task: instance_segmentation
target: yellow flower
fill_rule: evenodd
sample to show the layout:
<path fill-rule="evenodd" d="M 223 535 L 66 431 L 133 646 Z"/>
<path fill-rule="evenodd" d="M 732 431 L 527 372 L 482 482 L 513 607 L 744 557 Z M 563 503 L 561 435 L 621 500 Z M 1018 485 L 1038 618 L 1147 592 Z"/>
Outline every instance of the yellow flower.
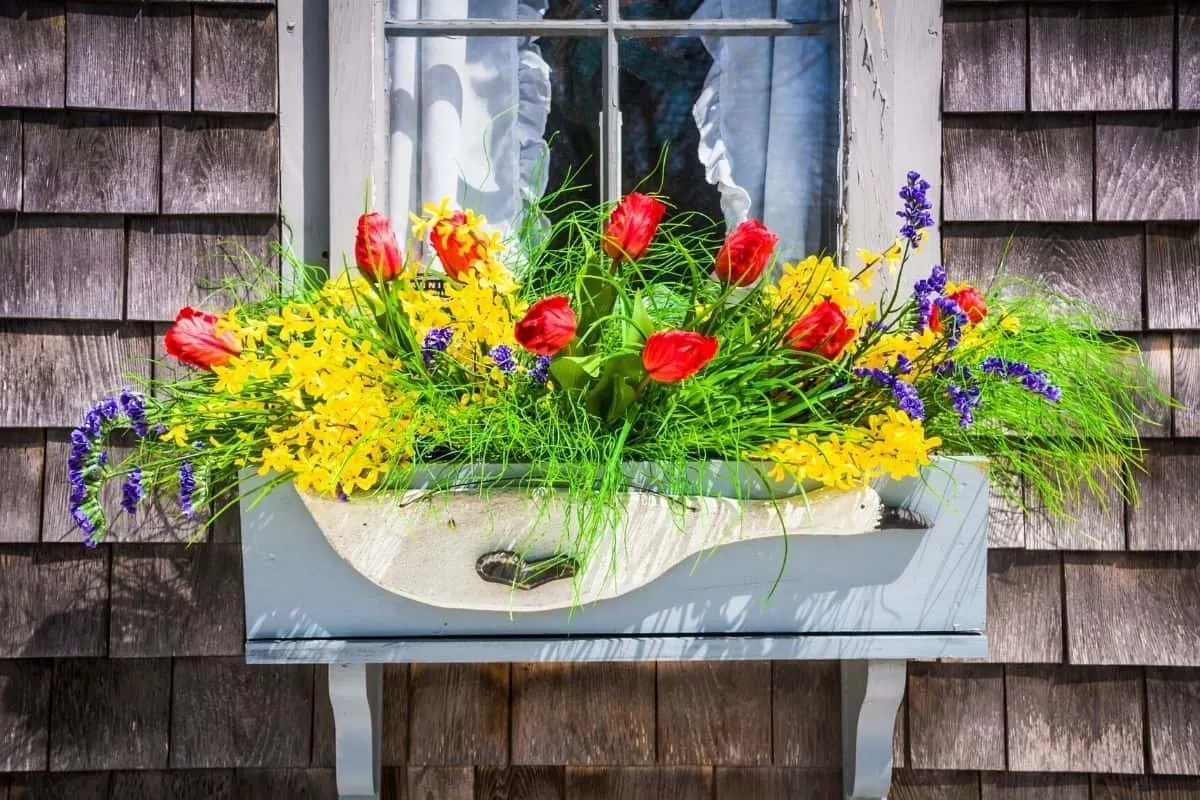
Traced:
<path fill-rule="evenodd" d="M 187 429 L 184 425 L 176 425 L 159 436 L 161 441 L 169 441 L 180 447 L 188 446 L 189 440 Z"/>

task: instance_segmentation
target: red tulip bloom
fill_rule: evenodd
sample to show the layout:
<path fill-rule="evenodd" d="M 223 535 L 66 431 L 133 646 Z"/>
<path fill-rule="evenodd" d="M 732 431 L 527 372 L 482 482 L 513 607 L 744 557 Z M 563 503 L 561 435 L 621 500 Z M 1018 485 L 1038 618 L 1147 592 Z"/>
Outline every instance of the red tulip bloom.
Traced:
<path fill-rule="evenodd" d="M 395 234 L 387 217 L 377 212 L 371 212 L 360 216 L 358 221 L 355 248 L 357 268 L 369 279 L 375 281 L 385 281 L 395 279 L 403 269 L 403 261 Z"/>
<path fill-rule="evenodd" d="M 449 277 L 457 282 L 462 282 L 464 275 L 478 263 L 487 257 L 487 242 L 470 226 L 467 214 L 460 210 L 435 222 L 430 230 L 430 243 L 434 249 L 444 270 Z"/>
<path fill-rule="evenodd" d="M 645 341 L 642 356 L 643 365 L 652 380 L 667 383 L 680 381 L 694 374 L 710 362 L 718 352 L 719 344 L 718 339 L 694 332 L 679 330 L 667 330 L 651 334 Z"/>
<path fill-rule="evenodd" d="M 988 309 L 981 293 L 974 287 L 967 285 L 947 297 L 955 302 L 966 315 L 970 323 L 977 324 L 987 315 Z M 931 309 L 929 325 L 934 332 L 941 333 L 942 329 L 939 310 L 935 303 Z"/>
<path fill-rule="evenodd" d="M 797 350 L 816 353 L 832 360 L 838 357 L 846 346 L 856 335 L 856 330 L 848 326 L 848 321 L 842 310 L 836 303 L 826 300 L 813 307 L 811 311 L 794 324 L 785 336 L 785 340 L 790 347 Z"/>
<path fill-rule="evenodd" d="M 740 223 L 728 236 L 716 257 L 714 271 L 717 277 L 722 283 L 744 287 L 753 284 L 760 276 L 769 262 L 774 249 L 778 241 L 778 237 L 759 221 L 751 219 Z"/>
<path fill-rule="evenodd" d="M 178 312 L 174 325 L 166 333 L 164 342 L 166 352 L 183 363 L 191 366 L 209 370 L 226 364 L 233 357 L 241 353 L 241 345 L 230 331 L 217 331 L 217 323 L 221 318 L 214 314 L 190 307 L 185 307 Z"/>
<path fill-rule="evenodd" d="M 642 257 L 650 245 L 666 209 L 665 205 L 655 198 L 635 192 L 625 196 L 611 214 L 602 238 L 603 251 L 612 259 L 634 261 Z"/>
<path fill-rule="evenodd" d="M 530 307 L 525 315 L 516 325 L 514 331 L 515 337 L 519 344 L 527 350 L 538 355 L 553 355 L 571 342 L 576 332 L 577 320 L 575 313 L 570 307 L 568 297 L 561 295 L 551 295 L 539 300 Z"/>

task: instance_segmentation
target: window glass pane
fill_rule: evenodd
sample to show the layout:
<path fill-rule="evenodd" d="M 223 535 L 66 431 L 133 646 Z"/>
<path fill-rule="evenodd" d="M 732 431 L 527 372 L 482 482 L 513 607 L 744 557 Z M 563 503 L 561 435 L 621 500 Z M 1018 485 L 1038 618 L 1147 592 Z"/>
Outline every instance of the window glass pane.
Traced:
<path fill-rule="evenodd" d="M 600 161 L 594 138 L 579 131 L 599 126 L 600 74 L 583 70 L 557 72 L 566 41 L 551 38 L 429 36 L 418 38 L 392 38 L 389 43 L 390 126 L 388 195 L 390 216 L 398 222 L 427 203 L 449 198 L 453 204 L 478 210 L 499 228 L 506 229 L 519 220 L 529 201 L 561 182 L 571 168 Z M 582 199 L 599 200 L 597 189 Z"/>
<path fill-rule="evenodd" d="M 622 19 L 643 20 L 708 20 L 720 18 L 733 19 L 785 19 L 803 22 L 830 20 L 836 19 L 840 0 L 619 0 Z"/>
<path fill-rule="evenodd" d="M 394 20 L 417 19 L 446 21 L 451 20 L 508 19 L 536 20 L 541 17 L 563 20 L 603 19 L 603 7 L 607 0 L 389 0 L 389 14 Z"/>
<path fill-rule="evenodd" d="M 661 189 L 678 207 L 701 211 L 732 226 L 747 218 L 761 219 L 781 236 L 782 254 L 791 259 L 812 252 L 835 251 L 837 242 L 840 87 L 838 64 L 840 48 L 835 25 L 826 36 L 629 38 L 621 41 L 622 172 L 626 191 L 654 171 L 666 147 Z M 658 188 L 658 178 L 645 184 Z"/>

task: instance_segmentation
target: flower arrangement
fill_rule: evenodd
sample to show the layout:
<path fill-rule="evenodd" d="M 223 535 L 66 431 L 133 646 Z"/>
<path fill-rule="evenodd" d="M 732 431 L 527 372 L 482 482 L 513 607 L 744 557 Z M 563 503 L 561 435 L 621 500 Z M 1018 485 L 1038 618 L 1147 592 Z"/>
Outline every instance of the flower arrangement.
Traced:
<path fill-rule="evenodd" d="M 105 533 L 99 488 L 108 480 L 123 480 L 122 509 L 133 515 L 149 493 L 176 494 L 183 517 L 228 511 L 240 497 L 239 474 L 252 469 L 264 477 L 261 493 L 292 481 L 300 491 L 341 498 L 409 488 L 416 470 L 447 466 L 433 488 L 460 488 L 475 464 L 531 464 L 537 468 L 505 484 L 479 473 L 479 490 L 557 488 L 568 495 L 579 523 L 568 548 L 575 559 L 588 558 L 617 496 L 632 489 L 621 464 L 651 461 L 668 477 L 657 490 L 676 497 L 696 492 L 687 466 L 708 459 L 742 462 L 792 485 L 855 489 L 883 477 L 915 477 L 935 453 L 987 456 L 994 485 L 1015 504 L 1034 500 L 1055 513 L 1067 513 L 1081 491 L 1113 482 L 1129 495 L 1141 454 L 1135 427 L 1138 397 L 1163 398 L 1130 342 L 1101 332 L 1091 307 L 1035 285 L 982 288 L 952 281 L 940 265 L 906 290 L 902 272 L 933 222 L 926 180 L 911 172 L 902 190 L 899 236 L 883 253 L 861 251 L 861 267 L 845 268 L 826 255 L 774 266 L 777 237 L 759 221 L 744 221 L 724 237 L 673 221 L 663 199 L 635 192 L 605 209 L 564 203 L 555 225 L 504 241 L 478 215 L 443 203 L 412 219 L 410 244 L 403 249 L 385 216 L 368 212 L 358 221 L 354 269 L 328 279 L 297 264 L 301 287 L 215 312 L 183 308 L 165 337 L 166 354 L 192 368 L 180 377 L 122 390 L 97 404 L 73 433 L 69 468 L 71 512 L 93 546 Z M 138 443 L 121 464 L 109 459 L 111 438 L 130 429 Z M 445 277 L 439 290 L 427 263 L 435 257 Z"/>

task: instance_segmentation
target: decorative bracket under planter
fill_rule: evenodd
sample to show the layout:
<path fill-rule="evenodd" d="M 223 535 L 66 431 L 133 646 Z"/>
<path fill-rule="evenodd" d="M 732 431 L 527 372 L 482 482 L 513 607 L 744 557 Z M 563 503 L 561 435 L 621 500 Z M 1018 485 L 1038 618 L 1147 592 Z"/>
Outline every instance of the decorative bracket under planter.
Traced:
<path fill-rule="evenodd" d="M 893 729 L 909 659 L 966 658 L 986 656 L 985 621 L 987 480 L 979 460 L 940 458 L 918 479 L 882 482 L 877 488 L 884 505 L 908 510 L 932 523 L 923 531 L 893 520 L 894 527 L 856 535 L 794 535 L 736 541 L 679 564 L 640 588 L 569 612 L 559 609 L 516 613 L 437 607 L 390 592 L 348 564 L 329 543 L 294 490 L 285 486 L 242 513 L 249 662 L 330 664 L 330 694 L 335 716 L 339 794 L 343 797 L 378 797 L 381 714 L 381 664 L 391 662 L 485 662 L 752 659 L 834 659 L 842 661 L 844 791 L 848 798 L 883 798 L 890 784 Z"/>

